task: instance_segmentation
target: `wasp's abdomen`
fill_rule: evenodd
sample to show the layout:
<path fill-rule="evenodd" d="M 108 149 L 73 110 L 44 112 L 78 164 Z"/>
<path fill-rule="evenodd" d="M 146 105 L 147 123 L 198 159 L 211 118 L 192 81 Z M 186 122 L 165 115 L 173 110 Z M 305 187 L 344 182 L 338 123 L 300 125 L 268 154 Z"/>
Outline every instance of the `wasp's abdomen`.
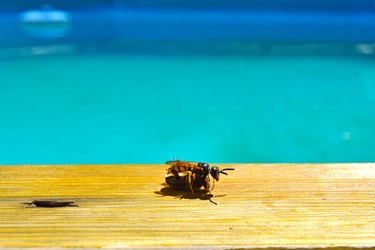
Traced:
<path fill-rule="evenodd" d="M 191 164 L 183 162 L 176 162 L 175 165 L 172 166 L 168 169 L 167 174 L 174 173 L 181 173 L 194 170 L 193 169 L 193 166 Z"/>
<path fill-rule="evenodd" d="M 171 187 L 177 189 L 184 189 L 188 190 L 189 188 L 189 184 L 188 175 L 185 173 L 180 173 L 177 175 L 175 175 L 171 173 L 172 174 L 167 174 L 165 178 L 167 184 Z"/>

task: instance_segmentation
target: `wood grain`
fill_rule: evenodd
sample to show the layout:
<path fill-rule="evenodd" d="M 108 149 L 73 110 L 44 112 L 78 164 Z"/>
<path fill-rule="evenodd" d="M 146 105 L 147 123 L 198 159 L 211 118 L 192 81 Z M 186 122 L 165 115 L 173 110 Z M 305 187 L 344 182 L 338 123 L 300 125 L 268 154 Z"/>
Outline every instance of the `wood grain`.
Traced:
<path fill-rule="evenodd" d="M 166 165 L 75 165 L 53 166 L 0 166 L 0 247 L 63 247 L 86 248 L 110 247 L 117 248 L 153 248 L 157 247 L 194 248 L 248 248 L 279 247 L 284 248 L 299 247 L 314 248 L 337 247 L 375 247 L 375 164 L 315 164 L 293 165 L 219 164 L 220 167 L 235 167 L 236 169 L 216 183 L 212 198 L 218 205 L 213 204 L 203 197 L 198 198 L 169 192 L 162 193 Z M 80 207 L 36 208 L 29 208 L 21 202 L 29 202 L 35 199 L 51 199 L 74 200 Z"/>

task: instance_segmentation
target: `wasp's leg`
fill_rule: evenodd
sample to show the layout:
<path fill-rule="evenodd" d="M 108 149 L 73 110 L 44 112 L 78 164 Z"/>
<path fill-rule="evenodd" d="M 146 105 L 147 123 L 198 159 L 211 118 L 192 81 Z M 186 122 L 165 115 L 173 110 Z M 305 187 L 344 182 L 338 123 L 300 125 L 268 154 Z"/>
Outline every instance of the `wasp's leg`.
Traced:
<path fill-rule="evenodd" d="M 188 183 L 191 191 L 193 195 L 195 194 L 194 191 L 193 184 L 195 180 L 195 174 L 190 171 L 187 172 Z"/>
<path fill-rule="evenodd" d="M 211 192 L 214 188 L 215 182 L 214 178 L 213 181 L 212 188 L 210 190 Z"/>
<path fill-rule="evenodd" d="M 204 189 L 204 190 L 209 192 L 210 190 L 210 179 L 207 177 L 204 181 L 203 185 Z"/>
<path fill-rule="evenodd" d="M 211 187 L 211 183 L 210 180 L 208 177 L 205 179 L 204 186 L 205 191 L 207 191 L 210 195 L 211 193 L 212 189 L 213 190 L 215 182 L 215 180 L 213 180 L 213 183 Z"/>

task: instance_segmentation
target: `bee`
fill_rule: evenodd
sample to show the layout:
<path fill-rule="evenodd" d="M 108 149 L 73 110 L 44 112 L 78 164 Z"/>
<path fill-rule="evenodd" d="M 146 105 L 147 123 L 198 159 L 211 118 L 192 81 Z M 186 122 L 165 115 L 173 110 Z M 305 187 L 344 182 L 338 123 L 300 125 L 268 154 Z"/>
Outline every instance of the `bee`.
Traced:
<path fill-rule="evenodd" d="M 228 174 L 224 171 L 234 170 L 234 168 L 226 168 L 221 170 L 216 166 L 211 166 L 207 163 L 199 162 L 198 163 L 185 161 L 175 160 L 171 161 L 167 161 L 166 164 L 171 166 L 167 169 L 167 173 L 165 179 L 167 184 L 171 187 L 175 189 L 186 190 L 190 190 L 193 194 L 198 191 L 209 192 L 214 189 L 214 181 L 219 181 L 220 174 Z M 213 179 L 212 188 L 211 186 L 210 175 Z"/>

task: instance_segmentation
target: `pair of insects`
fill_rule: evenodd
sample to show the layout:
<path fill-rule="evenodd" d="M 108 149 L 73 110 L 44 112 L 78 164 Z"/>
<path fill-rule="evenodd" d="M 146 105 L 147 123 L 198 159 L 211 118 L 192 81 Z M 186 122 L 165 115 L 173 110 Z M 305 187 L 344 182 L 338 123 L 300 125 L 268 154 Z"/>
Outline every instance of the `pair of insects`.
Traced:
<path fill-rule="evenodd" d="M 210 166 L 209 164 L 201 162 L 196 163 L 192 162 L 176 160 L 166 161 L 166 164 L 171 166 L 167 169 L 167 173 L 165 179 L 167 184 L 171 187 L 175 189 L 184 190 L 189 190 L 193 193 L 201 191 L 206 192 L 210 192 L 214 187 L 214 182 L 219 180 L 220 174 L 228 175 L 225 171 L 234 170 L 234 168 L 226 168 L 221 170 L 216 166 Z M 212 186 L 211 185 L 210 175 L 213 179 Z"/>

